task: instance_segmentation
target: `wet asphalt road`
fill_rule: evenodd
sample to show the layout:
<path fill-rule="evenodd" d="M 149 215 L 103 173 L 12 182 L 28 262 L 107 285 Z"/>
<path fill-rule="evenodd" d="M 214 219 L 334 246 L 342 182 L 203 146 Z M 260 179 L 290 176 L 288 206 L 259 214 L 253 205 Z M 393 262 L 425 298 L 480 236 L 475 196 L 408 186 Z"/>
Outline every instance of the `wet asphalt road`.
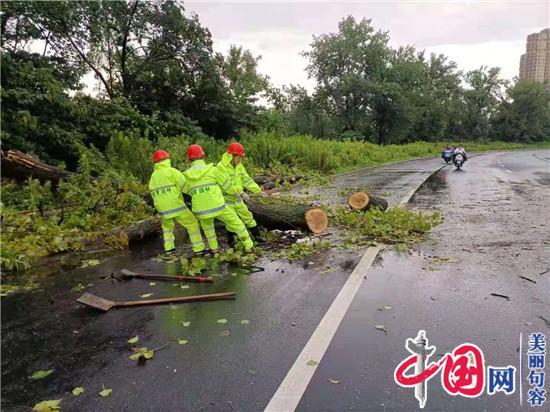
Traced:
<path fill-rule="evenodd" d="M 2 299 L 2 408 L 9 411 L 26 410 L 40 400 L 63 398 L 63 411 L 258 411 L 266 405 L 360 257 L 357 251 L 334 250 L 317 254 L 299 263 L 261 260 L 264 272 L 247 275 L 232 267 L 212 268 L 208 274 L 219 274 L 214 285 L 191 285 L 187 290 L 158 280 L 154 286 L 143 280 L 126 281 L 102 280 L 98 277 L 124 268 L 145 273 L 178 274 L 178 266 L 150 260 L 160 252 L 160 242 L 154 241 L 112 258 L 94 268 L 71 270 L 41 279 L 39 290 L 11 295 Z M 384 375 L 386 369 L 404 357 L 404 338 L 414 336 L 420 323 L 439 350 L 446 350 L 475 331 L 482 333 L 485 327 L 474 328 L 470 311 L 478 315 L 480 303 L 492 315 L 497 307 L 506 318 L 540 325 L 537 315 L 548 311 L 548 297 L 540 291 L 549 284 L 543 275 L 537 289 L 519 284 L 520 295 L 504 302 L 480 292 L 480 285 L 491 284 L 498 293 L 503 293 L 500 270 L 508 270 L 511 262 L 502 263 L 516 247 L 490 246 L 497 236 L 503 236 L 501 224 L 489 230 L 478 222 L 469 223 L 463 235 L 450 237 L 441 229 L 451 221 L 462 199 L 457 194 L 457 187 L 467 186 L 469 210 L 471 220 L 480 215 L 495 218 L 479 191 L 487 189 L 475 168 L 498 170 L 499 165 L 489 168 L 499 158 L 513 171 L 497 174 L 505 183 L 494 180 L 485 195 L 510 197 L 509 213 L 522 243 L 532 235 L 524 233 L 525 219 L 532 219 L 538 239 L 529 244 L 533 262 L 516 259 L 518 266 L 531 264 L 534 271 L 549 264 L 541 260 L 539 223 L 543 199 L 514 206 L 518 190 L 507 180 L 529 178 L 530 196 L 539 196 L 550 180 L 547 171 L 535 176 L 521 161 L 507 160 L 509 155 L 490 155 L 469 160 L 463 173 L 454 175 L 446 168 L 446 183 L 431 185 L 415 197 L 420 209 L 443 208 L 447 219 L 431 240 L 407 256 L 385 253 L 360 290 L 301 403 L 300 410 L 380 410 L 384 401 L 388 410 L 415 409 L 410 390 L 399 390 Z M 316 190 L 334 204 L 344 201 L 346 189 L 367 187 L 387 197 L 394 205 L 442 164 L 439 159 L 406 162 L 339 176 L 330 185 Z M 80 293 L 69 290 L 78 283 L 94 283 L 91 292 L 111 299 L 139 299 L 142 293 L 155 293 L 150 298 L 236 290 L 238 300 L 168 306 L 113 310 L 103 314 L 82 307 L 73 301 Z M 138 334 L 140 346 L 155 348 L 170 342 L 142 367 L 127 358 L 131 354 L 127 340 Z M 421 270 L 433 256 L 449 256 L 448 239 L 464 244 L 471 252 L 453 250 L 452 256 L 460 256 L 459 265 L 438 265 L 438 272 Z M 426 283 L 438 274 L 434 297 L 445 310 L 440 314 L 428 309 L 420 296 L 409 302 L 410 290 L 426 295 Z M 439 322 L 447 314 L 459 336 L 446 336 Z M 35 370 L 55 369 L 53 374 L 38 382 L 27 379 Z M 482 259 L 483 273 L 474 280 L 466 276 L 480 265 L 474 258 Z M 437 403 L 436 385 L 430 385 L 429 406 Z M 509 333 L 517 339 L 518 329 L 498 330 L 497 340 Z M 110 397 L 102 398 L 97 395 L 103 385 L 114 390 Z M 86 388 L 84 394 L 74 398 L 69 392 L 78 385 Z M 372 322 L 386 324 L 387 336 L 372 328 Z M 327 384 L 327 377 L 339 374 L 341 385 Z M 392 304 L 393 311 L 378 312 L 374 306 Z M 506 364 L 508 358 L 495 356 L 494 364 Z M 462 284 L 457 285 L 455 273 L 461 273 Z M 500 342 L 486 348 L 480 344 L 489 354 Z M 189 341 L 188 345 L 178 345 L 180 337 Z M 538 216 L 530 209 L 538 202 Z M 471 238 L 480 239 L 474 250 Z M 368 354 L 374 347 L 377 360 Z M 501 210 L 501 201 L 491 207 Z M 446 299 L 457 308 L 453 312 Z M 484 247 L 489 255 L 477 250 Z M 191 321 L 187 328 L 181 321 Z M 403 276 L 413 283 L 405 284 Z"/>
<path fill-rule="evenodd" d="M 393 372 L 397 365 L 409 355 L 404 346 L 407 338 L 415 338 L 420 328 L 425 330 L 430 344 L 437 347 L 435 359 L 464 342 L 475 343 L 483 350 L 487 366 L 519 366 L 519 336 L 523 333 L 523 372 L 516 382 L 516 393 L 510 396 L 500 393 L 475 399 L 450 396 L 443 391 L 439 375 L 428 382 L 428 399 L 424 411 L 520 411 L 520 378 L 523 385 L 523 409 L 530 409 L 527 404 L 526 335 L 539 330 L 549 336 L 550 325 L 550 232 L 548 223 L 550 198 L 550 151 L 483 154 L 470 159 L 460 173 L 447 166 L 431 178 L 412 198 L 410 207 L 421 210 L 440 211 L 446 220 L 431 233 L 428 241 L 418 245 L 410 253 L 382 252 L 368 274 L 308 387 L 297 409 L 303 411 L 419 411 L 413 388 L 400 388 L 394 383 Z M 374 325 L 384 325 L 386 333 L 375 329 Z M 491 294 L 507 295 L 509 300 Z M 390 310 L 379 310 L 389 305 Z"/>
<path fill-rule="evenodd" d="M 298 263 L 259 261 L 266 271 L 250 275 L 242 274 L 230 267 L 214 268 L 207 273 L 216 276 L 214 285 L 191 285 L 187 290 L 158 280 L 154 287 L 142 279 L 122 282 L 98 279 L 124 268 L 143 273 L 179 274 L 179 265 L 150 260 L 162 251 L 158 239 L 114 257 L 93 268 L 76 269 L 38 278 L 39 288 L 29 292 L 15 294 L 2 298 L 2 408 L 9 411 L 26 410 L 40 400 L 63 398 L 63 411 L 258 411 L 265 406 L 360 258 L 361 251 L 324 251 Z M 402 198 L 442 164 L 439 159 L 408 162 L 339 176 L 333 183 L 319 190 L 334 204 L 345 201 L 346 195 L 341 188 L 345 185 L 360 187 L 368 185 L 397 199 Z M 143 293 L 155 293 L 151 298 L 233 290 L 237 292 L 237 301 L 228 301 L 112 310 L 107 313 L 99 313 L 81 306 L 74 301 L 82 292 L 71 292 L 71 288 L 79 284 L 94 284 L 87 291 L 112 300 L 139 299 Z M 127 358 L 131 353 L 127 339 L 139 335 L 139 345 L 153 349 L 171 342 L 143 367 Z M 35 371 L 54 369 L 54 373 L 38 382 L 27 379 Z M 97 395 L 103 385 L 114 390 L 109 398 L 102 398 Z M 74 398 L 69 391 L 80 385 L 86 392 Z M 180 337 L 189 341 L 184 347 L 176 343 Z M 181 326 L 181 321 L 191 321 L 188 327 Z M 217 323 L 217 319 L 228 319 L 226 324 Z"/>

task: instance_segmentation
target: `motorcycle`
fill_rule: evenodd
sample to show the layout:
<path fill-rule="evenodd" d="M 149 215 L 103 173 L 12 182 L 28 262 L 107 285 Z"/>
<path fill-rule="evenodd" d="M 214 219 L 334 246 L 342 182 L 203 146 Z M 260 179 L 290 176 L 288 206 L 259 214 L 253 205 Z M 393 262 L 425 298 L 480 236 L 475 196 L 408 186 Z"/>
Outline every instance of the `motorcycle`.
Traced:
<path fill-rule="evenodd" d="M 462 166 L 463 168 L 464 160 L 464 156 L 461 154 L 459 153 L 454 156 L 454 164 L 457 170 L 461 170 Z"/>
<path fill-rule="evenodd" d="M 446 164 L 448 164 L 452 159 L 452 153 L 453 152 L 446 150 L 442 152 L 442 157 Z"/>

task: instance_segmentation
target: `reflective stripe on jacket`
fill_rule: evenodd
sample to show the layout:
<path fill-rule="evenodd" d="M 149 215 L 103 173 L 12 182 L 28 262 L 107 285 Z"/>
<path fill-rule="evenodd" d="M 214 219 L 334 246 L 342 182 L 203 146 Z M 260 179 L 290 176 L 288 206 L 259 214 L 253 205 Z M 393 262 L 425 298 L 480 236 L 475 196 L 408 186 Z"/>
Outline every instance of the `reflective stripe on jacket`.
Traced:
<path fill-rule="evenodd" d="M 223 193 L 234 195 L 237 193 L 235 188 L 229 177 L 220 172 L 217 167 L 211 164 L 207 164 L 201 159 L 192 162 L 192 166 L 183 173 L 189 185 L 189 193 L 192 198 L 192 210 L 198 218 L 202 218 L 214 216 L 225 208 L 225 203 Z"/>
<path fill-rule="evenodd" d="M 168 216 L 187 209 L 182 194 L 187 192 L 189 188 L 184 175 L 178 170 L 171 167 L 170 158 L 154 164 L 154 170 L 149 182 L 149 188 L 156 210 L 163 216 Z"/>
<path fill-rule="evenodd" d="M 240 162 L 235 168 L 231 163 L 233 155 L 227 152 L 222 155 L 221 161 L 217 164 L 217 168 L 226 176 L 230 178 L 237 192 L 237 196 L 228 195 L 224 196 L 228 204 L 242 201 L 238 195 L 242 193 L 244 189 L 252 193 L 257 193 L 261 192 L 261 189 L 248 174 L 242 162 Z"/>

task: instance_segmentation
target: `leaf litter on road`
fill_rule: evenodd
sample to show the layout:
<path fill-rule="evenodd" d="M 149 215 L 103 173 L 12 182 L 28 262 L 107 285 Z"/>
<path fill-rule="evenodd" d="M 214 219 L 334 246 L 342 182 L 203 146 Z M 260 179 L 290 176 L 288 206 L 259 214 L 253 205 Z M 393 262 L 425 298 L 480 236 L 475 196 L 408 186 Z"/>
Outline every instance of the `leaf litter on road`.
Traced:
<path fill-rule="evenodd" d="M 146 293 L 139 296 L 142 298 L 147 298 L 153 295 L 153 293 Z"/>
<path fill-rule="evenodd" d="M 72 394 L 75 396 L 78 396 L 84 392 L 85 392 L 84 388 L 82 387 L 77 387 L 72 390 Z"/>
<path fill-rule="evenodd" d="M 38 403 L 34 406 L 32 410 L 38 412 L 56 412 L 61 410 L 61 405 L 60 407 L 61 399 L 57 399 L 59 400 L 48 400 L 42 401 Z"/>
<path fill-rule="evenodd" d="M 107 397 L 111 395 L 112 393 L 112 389 L 109 389 L 105 388 L 103 384 L 102 385 L 103 390 L 98 393 L 100 397 Z"/>
<path fill-rule="evenodd" d="M 136 361 L 140 361 L 143 357 L 144 360 L 148 360 L 153 358 L 154 356 L 154 350 L 151 350 L 145 347 L 140 347 L 142 348 L 133 348 L 131 349 L 135 352 L 131 356 L 130 354 L 129 359 Z"/>
<path fill-rule="evenodd" d="M 42 379 L 48 376 L 54 372 L 54 370 L 52 369 L 50 370 L 43 370 L 35 371 L 30 377 L 31 380 L 37 380 Z"/>
<path fill-rule="evenodd" d="M 82 268 L 93 267 L 98 265 L 101 263 L 99 259 L 89 259 L 81 262 L 80 267 Z"/>
<path fill-rule="evenodd" d="M 80 283 L 79 283 L 72 288 L 71 287 L 71 292 L 81 292 L 81 291 L 94 286 L 93 283 L 84 284 Z"/>
<path fill-rule="evenodd" d="M 219 319 L 218 318 L 217 323 L 223 324 L 226 324 L 227 323 L 227 319 L 223 318 L 224 319 Z"/>

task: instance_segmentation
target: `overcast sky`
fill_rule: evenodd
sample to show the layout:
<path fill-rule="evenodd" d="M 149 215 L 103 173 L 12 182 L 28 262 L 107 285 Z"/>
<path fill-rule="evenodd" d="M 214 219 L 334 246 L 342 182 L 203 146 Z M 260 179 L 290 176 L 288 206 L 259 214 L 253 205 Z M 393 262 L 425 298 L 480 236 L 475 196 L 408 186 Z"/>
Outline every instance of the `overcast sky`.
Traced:
<path fill-rule="evenodd" d="M 460 69 L 469 70 L 484 65 L 502 67 L 502 76 L 510 79 L 518 75 L 520 54 L 524 53 L 526 36 L 550 26 L 550 9 L 548 0 L 540 1 L 470 1 L 466 2 L 446 1 L 408 1 L 314 2 L 310 1 L 260 2 L 198 1 L 185 1 L 186 12 L 196 12 L 202 24 L 209 28 L 213 36 L 215 50 L 225 53 L 231 44 L 242 46 L 263 57 L 259 66 L 262 73 L 269 75 L 273 83 L 278 86 L 285 84 L 302 84 L 311 90 L 312 84 L 305 71 L 306 61 L 299 53 L 308 49 L 313 36 L 337 31 L 337 23 L 349 14 L 358 19 L 370 18 L 374 27 L 390 33 L 392 47 L 409 44 L 430 52 L 444 53 L 457 63 Z"/>

